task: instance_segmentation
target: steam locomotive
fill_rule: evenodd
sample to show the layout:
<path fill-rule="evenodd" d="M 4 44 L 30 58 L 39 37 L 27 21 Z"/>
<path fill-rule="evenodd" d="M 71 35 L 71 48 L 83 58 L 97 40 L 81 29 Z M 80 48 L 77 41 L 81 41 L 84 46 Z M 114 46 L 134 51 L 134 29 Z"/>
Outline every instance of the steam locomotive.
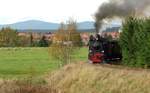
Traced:
<path fill-rule="evenodd" d="M 91 35 L 90 38 L 88 46 L 89 44 L 89 50 L 88 59 L 90 63 L 107 63 L 120 62 L 122 58 L 121 47 L 119 45 L 117 40 L 108 40 L 107 38 L 103 38 L 98 34 L 97 34 L 95 39 L 94 36 Z"/>

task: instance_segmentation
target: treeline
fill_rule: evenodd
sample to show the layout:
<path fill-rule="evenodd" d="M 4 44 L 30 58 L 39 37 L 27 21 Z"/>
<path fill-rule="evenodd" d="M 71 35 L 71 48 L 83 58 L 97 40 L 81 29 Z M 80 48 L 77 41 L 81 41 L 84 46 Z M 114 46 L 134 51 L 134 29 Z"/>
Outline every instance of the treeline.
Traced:
<path fill-rule="evenodd" d="M 134 67 L 141 67 L 145 68 L 150 67 L 150 18 L 140 18 L 132 17 L 128 17 L 128 19 L 127 17 L 123 23 L 123 29 L 122 27 L 123 32 L 121 33 L 120 40 L 120 44 L 122 48 L 123 58 L 123 64 Z"/>
<path fill-rule="evenodd" d="M 50 41 L 46 40 L 45 36 L 42 36 L 41 39 L 37 40 L 34 40 L 33 37 L 32 33 L 29 34 L 29 36 L 19 36 L 17 30 L 12 29 L 8 27 L 4 28 L 3 27 L 0 31 L 0 47 L 46 47 L 50 45 L 51 43 Z"/>

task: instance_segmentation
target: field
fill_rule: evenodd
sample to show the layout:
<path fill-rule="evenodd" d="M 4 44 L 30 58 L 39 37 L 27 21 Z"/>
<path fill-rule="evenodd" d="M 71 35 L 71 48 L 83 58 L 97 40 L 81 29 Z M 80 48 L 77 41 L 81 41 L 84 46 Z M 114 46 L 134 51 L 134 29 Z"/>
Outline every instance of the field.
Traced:
<path fill-rule="evenodd" d="M 135 69 L 121 66 L 96 64 L 90 64 L 82 62 L 78 62 L 76 63 L 72 63 L 61 68 L 53 71 L 50 73 L 48 73 L 41 78 L 33 77 L 35 78 L 30 78 L 26 80 L 19 80 L 7 79 L 9 80 L 4 79 L 0 79 L 0 92 L 3 93 L 150 93 L 150 78 L 149 80 L 150 75 L 149 70 L 139 69 L 135 68 Z"/>
<path fill-rule="evenodd" d="M 51 59 L 48 52 L 48 48 L 1 48 L 0 51 L 0 57 L 1 55 L 0 62 L 0 92 L 3 93 L 150 93 L 150 79 L 149 81 L 150 74 L 150 70 L 146 69 L 134 68 L 125 67 L 125 66 L 102 64 L 89 64 L 84 62 L 87 60 L 87 49 L 89 48 L 82 48 L 79 50 L 73 55 L 75 60 L 72 63 L 58 69 L 58 61 L 54 60 Z M 28 77 L 34 74 L 36 76 L 30 77 Z M 27 78 L 17 78 L 20 77 L 25 77 L 28 76 Z M 42 77 L 37 77 L 40 76 Z"/>
<path fill-rule="evenodd" d="M 19 77 L 26 76 L 33 73 L 36 75 L 41 75 L 57 68 L 58 68 L 58 61 L 51 59 L 48 52 L 48 48 L 0 48 L 0 77 L 8 78 L 11 77 Z M 78 61 L 86 61 L 87 59 L 87 48 L 81 48 L 81 49 L 77 51 L 75 55 L 73 55 L 76 60 L 74 60 L 75 62 Z"/>

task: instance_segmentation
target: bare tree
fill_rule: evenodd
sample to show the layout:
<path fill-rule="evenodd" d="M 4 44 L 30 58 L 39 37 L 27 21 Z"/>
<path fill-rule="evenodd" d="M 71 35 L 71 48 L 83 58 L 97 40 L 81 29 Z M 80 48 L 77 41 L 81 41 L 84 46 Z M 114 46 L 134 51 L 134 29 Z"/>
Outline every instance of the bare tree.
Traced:
<path fill-rule="evenodd" d="M 56 33 L 55 34 L 53 38 L 53 42 L 49 50 L 50 50 L 50 54 L 52 58 L 59 60 L 60 64 L 60 66 L 62 66 L 71 62 L 73 58 L 72 57 L 73 54 L 78 47 L 79 49 L 79 47 L 81 43 L 81 39 L 79 31 L 78 33 L 77 30 L 76 22 L 72 21 L 74 20 L 69 20 L 67 24 L 63 24 L 63 22 L 60 27 Z"/>

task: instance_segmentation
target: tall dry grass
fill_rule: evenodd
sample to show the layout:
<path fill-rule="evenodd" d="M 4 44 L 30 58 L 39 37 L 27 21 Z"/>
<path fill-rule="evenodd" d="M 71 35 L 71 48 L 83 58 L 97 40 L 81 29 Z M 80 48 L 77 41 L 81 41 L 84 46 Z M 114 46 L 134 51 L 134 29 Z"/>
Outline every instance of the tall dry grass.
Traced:
<path fill-rule="evenodd" d="M 48 83 L 55 88 L 53 89 L 59 90 L 60 93 L 150 93 L 150 73 L 148 70 L 136 69 L 127 68 L 115 66 L 110 66 L 96 65 L 92 64 L 76 63 L 78 64 L 73 64 L 66 66 L 60 70 L 55 72 L 49 77 L 47 77 L 47 81 L 51 83 Z"/>
<path fill-rule="evenodd" d="M 22 80 L 0 80 L 0 93 L 150 93 L 150 71 L 141 69 L 134 69 L 115 66 L 108 66 L 91 64 L 81 63 L 73 63 L 75 64 L 70 64 L 60 69 L 45 76 L 44 79 L 33 78 Z"/>
<path fill-rule="evenodd" d="M 51 88 L 44 84 L 40 83 L 41 84 L 36 83 L 33 83 L 29 81 L 25 80 L 1 80 L 0 83 L 0 93 L 59 93 L 57 91 Z"/>

